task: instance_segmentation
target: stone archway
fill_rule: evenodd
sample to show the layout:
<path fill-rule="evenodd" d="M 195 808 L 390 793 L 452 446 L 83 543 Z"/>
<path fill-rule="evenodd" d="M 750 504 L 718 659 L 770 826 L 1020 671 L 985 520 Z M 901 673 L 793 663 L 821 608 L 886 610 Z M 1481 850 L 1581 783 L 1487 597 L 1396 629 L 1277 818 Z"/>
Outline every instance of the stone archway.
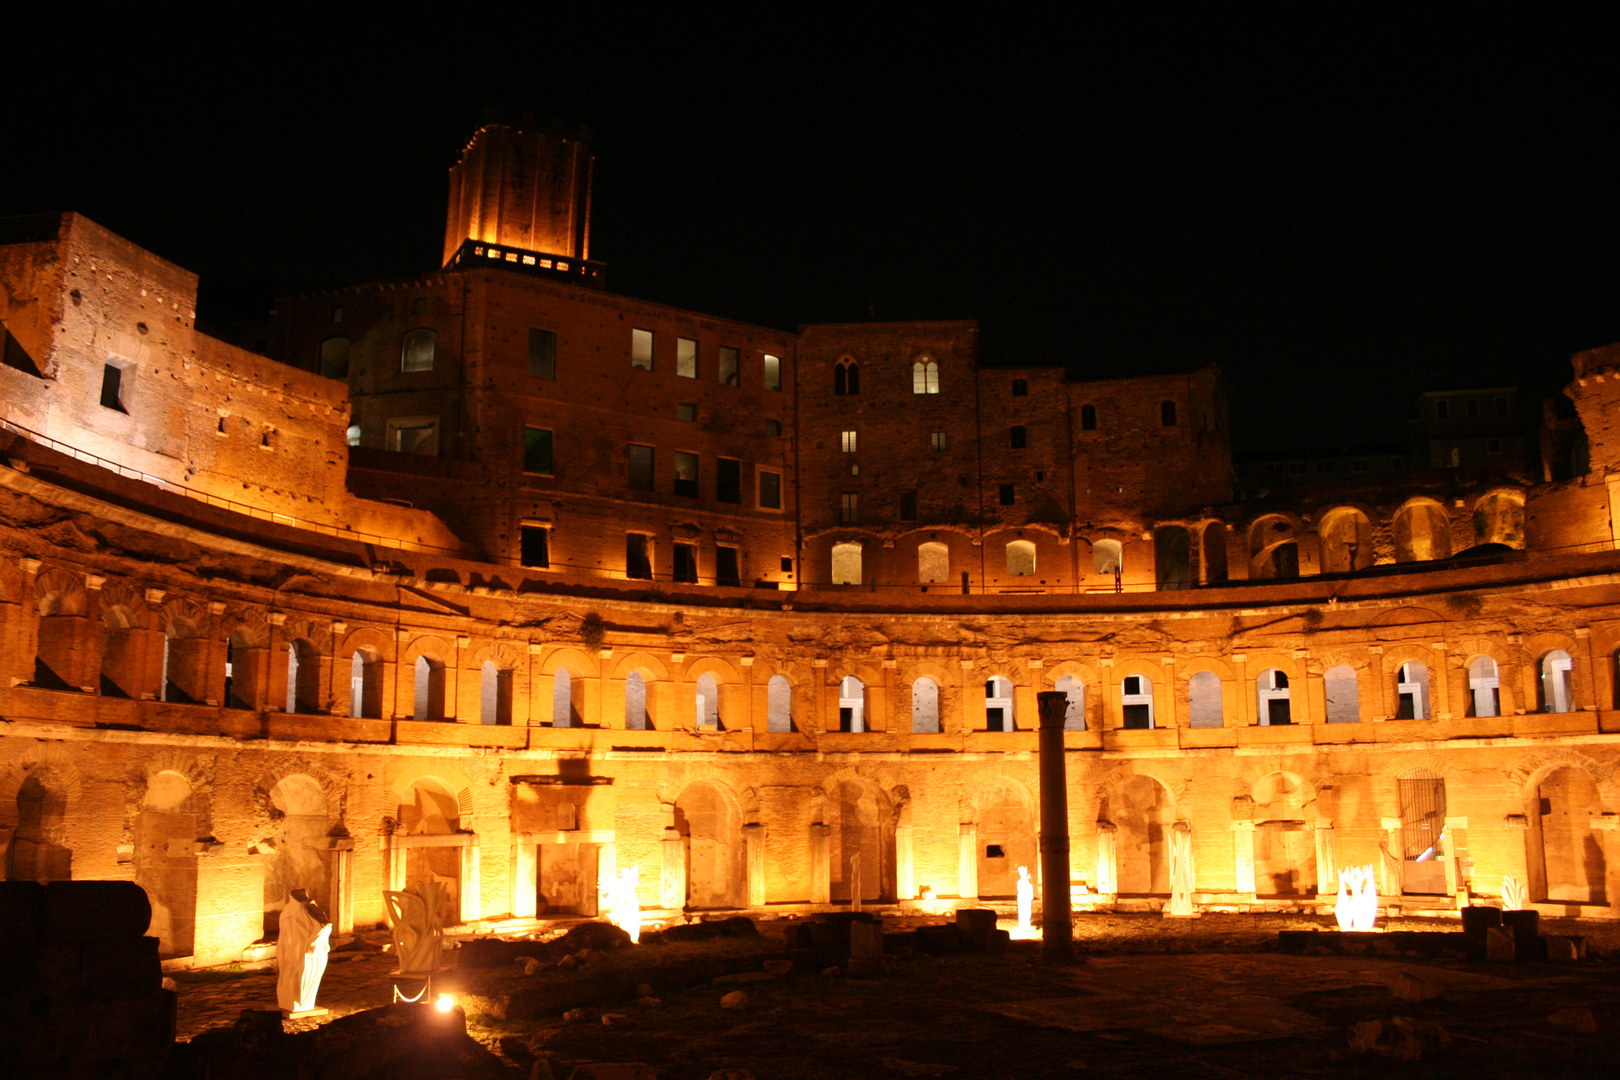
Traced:
<path fill-rule="evenodd" d="M 861 901 L 892 900 L 896 894 L 895 830 L 891 801 L 878 784 L 861 778 L 845 778 L 829 790 L 825 808 L 825 822 L 829 830 L 829 888 L 831 903 L 846 903 L 852 900 L 852 873 L 859 872 Z"/>
<path fill-rule="evenodd" d="M 734 801 L 717 785 L 704 780 L 687 785 L 676 800 L 673 809 L 674 827 L 682 841 L 685 852 L 686 906 L 697 909 L 744 907 L 747 902 L 747 875 L 741 815 Z"/>
<path fill-rule="evenodd" d="M 279 929 L 279 915 L 293 889 L 304 889 L 329 915 L 335 909 L 330 892 L 332 852 L 328 841 L 329 811 L 326 793 L 319 782 L 303 773 L 282 777 L 271 789 L 268 795 L 273 831 L 270 843 L 274 853 L 265 862 L 264 893 L 264 935 L 272 939 Z"/>
<path fill-rule="evenodd" d="M 1126 895 L 1168 895 L 1170 891 L 1169 835 L 1175 819 L 1174 803 L 1170 792 L 1160 781 L 1148 775 L 1135 775 L 1121 783 L 1109 796 L 1104 813 L 1114 826 L 1117 892 Z"/>
<path fill-rule="evenodd" d="M 1586 770 L 1572 765 L 1561 765 L 1549 770 L 1536 785 L 1528 836 L 1532 899 L 1553 903 L 1606 904 L 1607 860 L 1602 841 L 1592 828 L 1592 815 L 1602 813 L 1602 798 L 1596 782 Z"/>
<path fill-rule="evenodd" d="M 978 896 L 990 898 L 1016 897 L 1019 865 L 1027 867 L 1033 877 L 1037 872 L 1038 862 L 1036 825 L 1029 796 L 1020 786 L 1003 778 L 988 784 L 975 795 L 977 823 L 977 874 Z"/>

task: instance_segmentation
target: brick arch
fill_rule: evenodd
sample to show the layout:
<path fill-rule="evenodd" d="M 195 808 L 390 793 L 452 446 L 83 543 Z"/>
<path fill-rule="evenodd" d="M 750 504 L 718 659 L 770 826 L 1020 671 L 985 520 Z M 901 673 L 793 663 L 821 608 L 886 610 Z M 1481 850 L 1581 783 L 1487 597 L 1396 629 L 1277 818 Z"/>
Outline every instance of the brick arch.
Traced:
<path fill-rule="evenodd" d="M 454 641 L 434 634 L 421 634 L 412 637 L 407 645 L 401 650 L 399 663 L 404 667 L 412 667 L 418 658 L 424 654 L 431 654 L 448 668 L 454 666 L 457 653 Z"/>
<path fill-rule="evenodd" d="M 904 785 L 895 785 L 893 778 L 867 771 L 860 765 L 839 768 L 823 777 L 817 788 L 821 806 L 836 795 L 837 789 L 848 780 L 873 785 L 881 792 L 888 803 L 887 811 L 896 816 L 910 803 L 909 789 Z"/>
<path fill-rule="evenodd" d="M 108 616 L 115 616 L 118 610 L 124 611 L 128 628 L 141 629 L 146 628 L 148 610 L 143 595 L 126 582 L 108 582 L 98 593 L 97 615 L 113 625 Z M 125 626 L 120 621 L 117 626 Z"/>
<path fill-rule="evenodd" d="M 23 574 L 15 559 L 11 557 L 0 557 L 0 602 L 9 603 L 20 603 L 23 583 Z"/>
<path fill-rule="evenodd" d="M 1163 768 L 1153 761 L 1147 760 L 1120 764 L 1108 772 L 1092 787 L 1092 801 L 1096 808 L 1094 819 L 1100 821 L 1106 820 L 1102 815 L 1106 806 L 1125 784 L 1139 776 L 1144 776 L 1157 782 L 1170 796 L 1172 808 L 1178 818 L 1190 782 L 1184 779 L 1178 781 L 1160 774 Z"/>
<path fill-rule="evenodd" d="M 65 747 L 54 742 L 32 746 L 0 775 L 0 824 L 16 826 L 17 796 L 23 784 L 31 777 L 37 778 L 50 796 L 61 800 L 63 810 L 61 831 L 65 833 L 66 822 L 81 798 L 83 787 L 83 777 Z M 64 836 L 52 835 L 45 837 L 50 843 L 64 843 Z"/>
<path fill-rule="evenodd" d="M 337 655 L 341 658 L 352 658 L 353 654 L 363 648 L 367 648 L 375 650 L 383 662 L 392 662 L 397 638 L 391 633 L 378 627 L 362 626 L 351 629 L 344 637 Z"/>
<path fill-rule="evenodd" d="M 1055 689 L 1058 679 L 1068 676 L 1076 677 L 1088 688 L 1100 686 L 1102 681 L 1100 670 L 1095 664 L 1082 660 L 1066 660 L 1045 667 L 1040 681 L 1040 689 L 1047 690 Z"/>
<path fill-rule="evenodd" d="M 510 641 L 499 640 L 485 643 L 471 653 L 468 663 L 472 670 L 481 670 L 485 661 L 493 661 L 498 670 L 517 671 L 524 666 L 524 653 L 520 651 L 518 645 Z"/>
<path fill-rule="evenodd" d="M 1464 696 L 1460 710 L 1455 699 L 1453 703 L 1453 714 L 1465 714 L 1471 706 L 1469 695 L 1468 675 L 1469 665 L 1475 658 L 1483 656 L 1495 660 L 1498 676 L 1499 713 L 1504 716 L 1512 716 L 1521 704 L 1519 682 L 1523 660 L 1519 650 L 1488 637 L 1475 637 L 1457 641 L 1448 652 L 1448 668 L 1456 674 L 1457 688 Z"/>
<path fill-rule="evenodd" d="M 395 795 L 395 806 L 407 801 L 414 786 L 420 781 L 429 781 L 440 786 L 456 798 L 462 831 L 473 831 L 468 823 L 475 813 L 470 779 L 458 769 L 441 767 L 449 763 L 423 763 L 397 776 L 388 789 Z"/>
<path fill-rule="evenodd" d="M 1003 786 L 1012 788 L 1033 816 L 1039 816 L 1039 792 L 1011 766 L 1005 763 L 1000 763 L 977 770 L 961 779 L 962 791 L 958 799 L 961 823 L 978 822 L 984 794 L 991 787 Z"/>
<path fill-rule="evenodd" d="M 282 645 L 297 640 L 307 641 L 321 656 L 330 655 L 332 640 L 330 623 L 323 623 L 307 618 L 287 618 L 282 626 L 280 636 Z"/>
<path fill-rule="evenodd" d="M 161 773 L 174 772 L 184 778 L 191 791 L 178 810 L 196 815 L 198 836 L 207 836 L 213 833 L 212 818 L 213 760 L 205 761 L 193 755 L 174 749 L 162 749 L 132 766 L 125 782 L 126 799 L 125 804 L 126 815 L 124 843 L 133 843 L 136 818 L 143 810 L 148 784 Z"/>
<path fill-rule="evenodd" d="M 1613 762 L 1603 763 L 1582 752 L 1571 749 L 1552 749 L 1525 756 L 1506 776 L 1506 794 L 1516 808 L 1524 807 L 1534 798 L 1541 781 L 1559 767 L 1573 767 L 1585 771 L 1591 778 L 1605 802 L 1614 802 L 1620 795 L 1620 784 L 1616 783 L 1617 764 Z"/>
<path fill-rule="evenodd" d="M 166 632 L 170 624 L 179 621 L 189 624 L 194 629 L 194 637 L 209 637 L 214 621 L 203 606 L 190 598 L 178 597 L 170 600 L 164 604 L 159 613 L 162 629 Z"/>
<path fill-rule="evenodd" d="M 1291 770 L 1278 767 L 1272 762 L 1273 767 L 1260 766 L 1265 769 L 1248 781 L 1242 794 L 1248 796 L 1255 808 L 1256 820 L 1260 819 L 1261 805 L 1258 795 L 1271 777 L 1280 776 L 1297 783 L 1304 791 L 1298 801 L 1307 823 L 1315 821 L 1319 814 L 1317 805 L 1321 790 L 1312 779 Z"/>
<path fill-rule="evenodd" d="M 566 667 L 572 675 L 584 678 L 598 677 L 600 673 L 600 664 L 598 659 L 591 656 L 582 649 L 571 646 L 561 646 L 550 651 L 541 662 L 538 673 L 543 676 L 554 676 L 559 669 Z"/>
<path fill-rule="evenodd" d="M 244 647 L 253 648 L 267 648 L 270 641 L 270 627 L 264 611 L 254 608 L 243 608 L 226 614 L 220 621 L 221 636 L 227 639 L 238 633 L 242 634 Z"/>
<path fill-rule="evenodd" d="M 319 786 L 325 799 L 327 820 L 334 824 L 340 823 L 346 816 L 348 787 L 345 780 L 325 767 L 306 761 L 280 762 L 265 762 L 254 772 L 252 783 L 252 799 L 255 812 L 255 829 L 268 828 L 272 821 L 271 793 L 282 780 L 295 776 L 305 776 Z"/>
<path fill-rule="evenodd" d="M 637 671 L 657 681 L 672 681 L 669 667 L 661 660 L 649 653 L 641 651 L 629 653 L 618 659 L 609 673 L 611 679 L 627 679 L 630 673 Z"/>
<path fill-rule="evenodd" d="M 844 677 L 853 676 L 861 680 L 869 690 L 875 687 L 881 688 L 885 682 L 882 668 L 869 662 L 855 661 L 843 662 L 832 659 L 825 670 L 826 685 L 833 690 L 838 689 Z"/>
<path fill-rule="evenodd" d="M 738 810 L 744 823 L 758 822 L 761 811 L 758 793 L 737 770 L 708 763 L 698 762 L 687 766 L 676 776 L 663 778 L 656 787 L 659 804 L 671 812 L 681 793 L 695 784 L 707 783 L 719 790 Z"/>
<path fill-rule="evenodd" d="M 1257 680 L 1262 672 L 1273 668 L 1282 671 L 1289 678 L 1291 687 L 1297 679 L 1303 681 L 1307 673 L 1307 661 L 1293 657 L 1291 652 L 1279 650 L 1258 650 L 1247 653 L 1246 667 L 1250 681 Z"/>
<path fill-rule="evenodd" d="M 684 677 L 681 681 L 695 684 L 698 677 L 704 674 L 713 674 L 720 685 L 738 685 L 744 682 L 737 668 L 725 660 L 715 657 L 701 657 L 695 660 L 689 659 L 684 666 Z"/>
<path fill-rule="evenodd" d="M 36 577 L 34 593 L 36 609 L 41 616 L 83 616 L 89 612 L 89 601 L 83 578 L 79 575 L 60 568 L 54 567 L 43 571 Z M 47 599 L 53 600 L 53 609 L 48 612 L 43 610 Z"/>

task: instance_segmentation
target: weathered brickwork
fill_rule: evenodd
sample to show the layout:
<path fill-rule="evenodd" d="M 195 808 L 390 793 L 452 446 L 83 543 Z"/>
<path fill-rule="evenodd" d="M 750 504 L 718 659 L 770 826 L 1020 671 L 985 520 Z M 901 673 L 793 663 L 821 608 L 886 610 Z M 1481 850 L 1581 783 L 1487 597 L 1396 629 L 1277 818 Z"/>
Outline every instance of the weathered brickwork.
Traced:
<path fill-rule="evenodd" d="M 437 880 L 464 924 L 596 911 L 598 881 L 634 864 L 647 909 L 811 908 L 847 902 L 855 872 L 869 901 L 970 903 L 1013 895 L 1017 865 L 1036 866 L 1036 693 L 1066 691 L 1072 886 L 1088 905 L 1156 908 L 1168 892 L 1168 830 L 1189 825 L 1201 907 L 1315 909 L 1332 903 L 1340 866 L 1375 865 L 1386 906 L 1435 913 L 1499 893 L 1512 874 L 1545 912 L 1617 916 L 1620 575 L 1602 430 L 1614 412 L 1600 363 L 1579 357 L 1572 395 L 1592 437 L 1592 473 L 1558 484 L 1474 473 L 1293 488 L 1285 496 L 1232 503 L 1226 410 L 1219 372 L 1075 382 L 1055 368 L 985 368 L 968 321 L 762 328 L 630 299 L 558 274 L 463 266 L 413 279 L 283 298 L 280 363 L 211 341 L 190 326 L 195 278 L 72 215 L 0 230 L 7 356 L 0 375 L 0 729 L 0 840 L 7 878 L 127 878 L 147 888 L 165 954 L 223 963 L 272 930 L 289 888 L 307 887 L 343 929 L 383 921 L 383 890 Z M 129 400 L 102 404 L 104 365 L 130 366 Z"/>

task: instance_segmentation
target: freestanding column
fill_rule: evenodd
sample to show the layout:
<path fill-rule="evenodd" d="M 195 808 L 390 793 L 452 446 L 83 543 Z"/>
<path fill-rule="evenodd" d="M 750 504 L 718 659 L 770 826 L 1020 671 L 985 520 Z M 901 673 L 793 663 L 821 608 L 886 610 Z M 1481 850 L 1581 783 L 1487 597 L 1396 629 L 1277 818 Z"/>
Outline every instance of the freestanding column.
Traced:
<path fill-rule="evenodd" d="M 1050 963 L 1073 962 L 1072 921 L 1070 890 L 1070 839 L 1067 806 L 1066 771 L 1063 728 L 1069 695 L 1060 691 L 1043 691 L 1038 696 L 1039 720 L 1039 769 L 1041 816 L 1039 841 L 1042 872 L 1042 961 Z"/>

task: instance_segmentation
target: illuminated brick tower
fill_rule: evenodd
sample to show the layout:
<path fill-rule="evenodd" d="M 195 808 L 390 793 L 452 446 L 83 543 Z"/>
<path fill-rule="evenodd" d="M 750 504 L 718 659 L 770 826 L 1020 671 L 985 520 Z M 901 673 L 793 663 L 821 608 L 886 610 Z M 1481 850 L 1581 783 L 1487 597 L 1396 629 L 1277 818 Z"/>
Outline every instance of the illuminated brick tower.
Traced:
<path fill-rule="evenodd" d="M 593 162 L 586 132 L 530 131 L 493 123 L 478 129 L 451 170 L 444 254 L 445 266 L 456 264 L 468 242 L 516 249 L 523 254 L 550 256 L 571 265 L 555 268 L 571 270 L 589 260 L 589 222 Z"/>

